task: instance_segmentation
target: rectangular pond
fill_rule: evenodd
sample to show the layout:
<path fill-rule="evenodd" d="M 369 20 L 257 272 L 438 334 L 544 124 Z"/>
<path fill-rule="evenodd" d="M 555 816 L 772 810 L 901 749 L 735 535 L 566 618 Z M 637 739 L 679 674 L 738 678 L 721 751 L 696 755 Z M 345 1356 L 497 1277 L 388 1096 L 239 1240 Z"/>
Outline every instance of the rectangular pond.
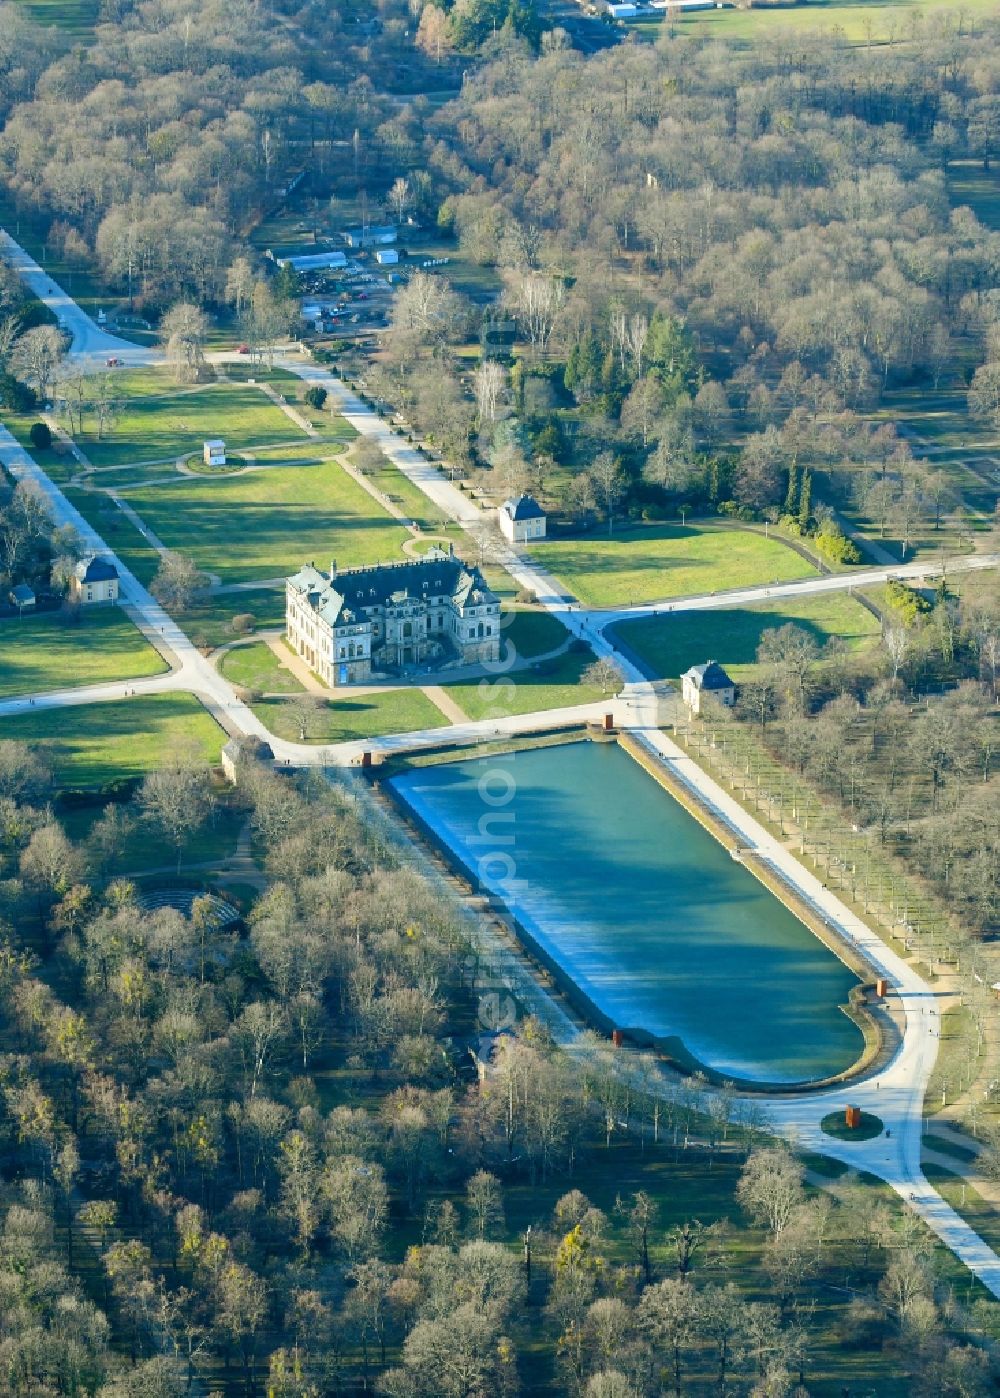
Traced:
<path fill-rule="evenodd" d="M 392 779 L 393 790 L 465 867 L 478 885 L 502 899 L 524 931 L 596 1009 L 617 1027 L 645 1031 L 661 1040 L 679 1040 L 689 1055 L 720 1073 L 774 1083 L 805 1081 L 846 1070 L 864 1049 L 862 1030 L 842 1011 L 857 977 L 616 743 L 575 742 L 413 770 Z"/>

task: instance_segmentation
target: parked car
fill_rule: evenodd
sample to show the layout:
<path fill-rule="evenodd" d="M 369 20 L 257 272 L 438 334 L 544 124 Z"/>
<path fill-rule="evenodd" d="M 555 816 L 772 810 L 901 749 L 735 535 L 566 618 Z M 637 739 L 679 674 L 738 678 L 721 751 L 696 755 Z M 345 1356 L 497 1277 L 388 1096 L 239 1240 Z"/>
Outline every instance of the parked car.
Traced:
<path fill-rule="evenodd" d="M 249 346 L 246 344 L 240 344 L 237 348 L 236 352 L 241 355 L 248 355 L 250 352 Z"/>

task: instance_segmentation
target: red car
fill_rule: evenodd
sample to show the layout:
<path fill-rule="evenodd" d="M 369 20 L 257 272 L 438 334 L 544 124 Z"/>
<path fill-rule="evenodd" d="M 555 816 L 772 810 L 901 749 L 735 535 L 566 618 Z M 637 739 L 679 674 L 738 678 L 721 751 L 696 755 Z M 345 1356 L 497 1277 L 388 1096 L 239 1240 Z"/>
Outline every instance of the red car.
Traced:
<path fill-rule="evenodd" d="M 240 344 L 237 348 L 236 352 L 241 355 L 246 355 L 250 353 L 249 345 L 244 344 Z"/>

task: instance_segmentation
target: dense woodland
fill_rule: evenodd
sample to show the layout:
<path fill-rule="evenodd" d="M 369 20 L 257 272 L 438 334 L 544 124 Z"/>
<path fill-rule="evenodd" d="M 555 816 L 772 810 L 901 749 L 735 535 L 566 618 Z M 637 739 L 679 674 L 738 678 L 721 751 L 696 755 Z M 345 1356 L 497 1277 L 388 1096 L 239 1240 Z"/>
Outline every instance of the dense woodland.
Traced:
<path fill-rule="evenodd" d="M 182 747 L 133 796 L 96 810 L 86 840 L 69 841 L 49 803 L 59 796 L 39 755 L 0 742 L 0 1015 L 4 1051 L 0 1058 L 0 1363 L 5 1391 L 20 1398 L 98 1393 L 103 1398 L 168 1398 L 221 1384 L 227 1392 L 294 1398 L 373 1390 L 398 1398 L 491 1398 L 524 1390 L 607 1398 L 690 1392 L 785 1394 L 838 1374 L 838 1346 L 907 1377 L 913 1393 L 976 1395 L 990 1390 L 994 1307 L 963 1290 L 914 1220 L 870 1187 L 844 1176 L 830 1196 L 804 1187 L 803 1165 L 764 1137 L 765 1115 L 699 1080 L 669 1082 L 650 1095 L 652 1064 L 586 1039 L 571 1057 L 531 1018 L 488 1038 L 475 987 L 490 984 L 485 950 L 446 889 L 413 866 L 369 802 L 320 780 L 297 782 L 245 765 L 234 802 L 250 821 L 269 881 L 242 924 L 223 930 L 209 900 L 196 900 L 190 916 L 145 906 L 116 868 L 136 824 L 179 852 L 211 825 L 219 793 Z M 651 1188 L 622 1188 L 638 1166 Z M 480 1082 L 468 1049 L 486 1065 Z"/>
<path fill-rule="evenodd" d="M 194 7 L 182 0 L 108 0 L 92 44 L 62 54 L 10 4 L 2 7 L 0 115 L 6 118 L 0 143 L 3 177 L 18 204 L 53 218 L 52 245 L 95 255 L 105 276 L 161 309 L 184 296 L 206 304 L 223 299 L 226 269 L 255 221 L 281 201 L 288 186 L 307 173 L 322 190 L 335 152 L 355 184 L 378 186 L 414 161 L 420 114 L 392 98 L 392 91 L 421 89 L 434 66 L 413 43 L 412 18 L 406 5 L 388 0 L 373 11 L 317 3 L 235 4 L 219 0 Z M 474 53 L 481 27 L 478 11 L 505 18 L 502 8 L 465 3 L 465 13 L 477 21 L 464 37 Z"/>
<path fill-rule="evenodd" d="M 462 2 L 448 14 L 448 51 L 429 54 L 410 13 L 386 4 L 375 18 L 324 6 L 231 9 L 150 1 L 108 9 L 91 45 L 56 55 L 38 30 L 9 52 L 8 112 L 0 138 L 0 172 L 15 208 L 45 213 L 51 248 L 93 260 L 104 278 L 154 321 L 177 303 L 238 315 L 261 268 L 246 258 L 245 238 L 261 217 L 299 198 L 313 226 L 328 232 L 330 196 L 455 235 L 462 257 L 484 270 L 483 294 L 470 300 L 450 290 L 443 276 L 415 273 L 398 297 L 387 357 L 367 372 L 377 398 L 398 400 L 453 460 L 490 469 L 504 488 L 531 483 L 578 524 L 624 512 L 656 519 L 683 507 L 786 518 L 836 560 L 847 554 L 830 509 L 842 508 L 907 549 L 927 529 L 982 526 L 991 509 L 988 489 L 970 503 L 943 469 L 873 413 L 887 392 L 909 384 L 968 389 L 970 412 L 990 422 L 998 417 L 1000 236 L 948 200 L 947 163 L 957 158 L 990 161 L 998 134 L 1000 43 L 990 21 L 932 15 L 886 55 L 825 39 L 739 47 L 665 30 L 656 45 L 625 43 L 584 59 L 559 31 L 520 33 L 516 15 Z M 484 347 L 473 393 L 452 356 L 471 339 Z M 461 96 L 439 107 L 415 93 L 454 82 L 462 62 Z"/>
<path fill-rule="evenodd" d="M 860 1367 L 915 1394 L 973 1396 L 995 1390 L 997 1319 L 911 1217 L 870 1186 L 846 1178 L 822 1193 L 725 1086 L 678 1080 L 650 1093 L 651 1065 L 589 1042 L 571 1057 L 530 1017 L 487 1045 L 483 1083 L 472 1065 L 481 1043 L 482 948 L 445 889 L 415 867 L 353 793 L 246 769 L 233 796 L 178 751 L 137 791 L 108 791 L 68 837 L 72 794 L 58 791 L 40 756 L 0 742 L 0 1387 L 18 1397 L 167 1398 L 214 1389 L 297 1398 L 373 1390 L 398 1398 L 486 1398 L 520 1391 L 625 1398 L 659 1394 L 852 1392 Z M 106 1 L 93 43 L 69 47 L 0 6 L 0 175 L 10 209 L 45 219 L 51 247 L 80 259 L 159 327 L 180 372 L 194 368 L 211 320 L 235 316 L 264 344 L 281 329 L 288 295 L 247 248 L 248 235 L 297 180 L 318 223 L 331 197 L 351 197 L 436 228 L 494 289 L 467 298 L 438 276 L 414 274 L 397 297 L 391 335 L 376 364 L 340 357 L 378 401 L 400 403 L 453 461 L 510 489 L 532 483 L 574 528 L 694 510 L 782 520 L 835 562 L 853 557 L 842 523 L 859 519 L 903 548 L 946 525 L 985 530 L 989 516 L 873 412 L 900 386 L 953 384 L 985 421 L 998 417 L 1000 237 L 948 202 L 947 161 L 991 158 L 999 129 L 1000 33 L 989 22 L 930 18 L 887 52 L 799 38 L 743 47 L 672 34 L 584 59 L 519 5 L 381 6 L 377 15 L 321 5 Z M 887 601 L 884 646 L 858 666 L 790 634 L 768 640 L 740 719 L 898 858 L 918 864 L 971 933 L 994 933 L 999 859 L 994 742 L 1000 624 L 995 591 L 902 597 Z M 181 857 L 224 808 L 250 824 L 267 885 L 225 932 L 208 905 L 149 913 L 118 866 L 137 829 Z M 60 372 L 61 340 L 0 268 L 0 390 L 44 396 Z M 70 552 L 27 493 L 6 483 L 0 505 L 6 577 L 33 576 Z M 435 86 L 461 95 L 440 106 L 412 94 Z"/>
<path fill-rule="evenodd" d="M 965 385 L 996 356 L 996 287 L 1000 237 L 948 202 L 945 163 L 958 156 L 989 159 L 997 127 L 996 72 L 1000 59 L 995 29 L 960 34 L 945 20 L 894 51 L 888 79 L 885 53 L 787 41 L 745 50 L 696 39 L 621 46 L 587 60 L 562 47 L 533 60 L 514 50 L 464 84 L 461 98 L 433 116 L 427 158 L 438 189 L 449 194 L 440 208 L 467 257 L 497 269 L 505 285 L 503 300 L 531 350 L 499 392 L 520 420 L 519 442 L 537 476 L 546 455 L 573 469 L 558 476 L 566 506 L 608 508 L 622 500 L 653 515 L 687 500 L 708 508 L 801 513 L 788 476 L 804 466 L 814 473 L 813 509 L 806 505 L 802 526 L 815 528 L 815 504 L 849 505 L 904 542 L 959 503 L 947 479 L 885 424 L 876 428 L 867 417 L 887 389 L 910 383 Z M 971 408 L 989 417 L 995 371 L 980 373 Z M 619 468 L 610 481 L 605 452 Z"/>
<path fill-rule="evenodd" d="M 758 651 L 759 673 L 741 691 L 737 715 L 758 730 L 775 756 L 838 805 L 846 827 L 866 833 L 881 849 L 897 854 L 936 889 L 935 927 L 991 940 L 1000 919 L 1000 840 L 997 757 L 1000 725 L 996 711 L 1000 654 L 1000 598 L 993 580 L 966 583 L 961 597 L 939 587 L 932 605 L 919 593 L 898 583 L 887 592 L 881 645 L 860 657 L 847 655 L 835 643 L 824 648 L 805 629 L 790 625 L 765 631 Z"/>

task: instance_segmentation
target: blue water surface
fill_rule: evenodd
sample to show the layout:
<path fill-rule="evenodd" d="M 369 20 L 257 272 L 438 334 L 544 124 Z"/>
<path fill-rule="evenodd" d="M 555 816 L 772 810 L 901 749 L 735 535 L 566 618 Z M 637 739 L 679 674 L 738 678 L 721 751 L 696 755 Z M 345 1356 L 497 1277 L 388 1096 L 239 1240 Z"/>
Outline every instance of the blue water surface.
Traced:
<path fill-rule="evenodd" d="M 848 1068 L 863 1051 L 862 1031 L 841 1010 L 857 977 L 617 744 L 577 742 L 414 770 L 393 779 L 394 789 L 491 892 L 500 895 L 521 925 L 614 1024 L 680 1040 L 699 1061 L 722 1073 L 780 1083 L 820 1077 Z"/>

